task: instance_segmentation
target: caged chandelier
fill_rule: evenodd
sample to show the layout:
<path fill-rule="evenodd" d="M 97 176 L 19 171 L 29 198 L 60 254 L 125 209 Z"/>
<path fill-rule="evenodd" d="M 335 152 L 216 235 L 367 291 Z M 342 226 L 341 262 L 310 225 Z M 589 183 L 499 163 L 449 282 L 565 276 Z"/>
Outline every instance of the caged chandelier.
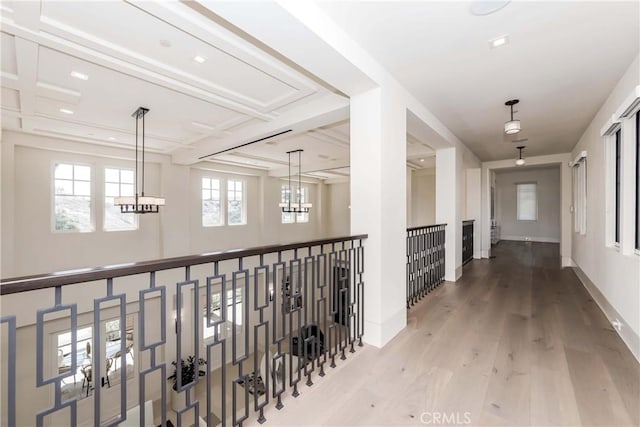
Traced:
<path fill-rule="evenodd" d="M 121 213 L 133 213 L 137 214 L 154 213 L 159 213 L 159 207 L 165 205 L 165 199 L 160 197 L 145 196 L 144 186 L 145 172 L 145 116 L 150 110 L 144 107 L 139 107 L 132 115 L 136 120 L 136 130 L 135 137 L 136 143 L 135 150 L 135 196 L 117 197 L 114 201 L 114 206 L 120 206 Z M 139 145 L 138 145 L 140 122 L 142 127 L 142 144 L 141 156 L 139 156 Z M 139 162 L 141 165 L 141 178 L 138 174 L 138 168 Z M 138 194 L 138 183 L 140 177 L 140 186 L 141 192 Z"/>
<path fill-rule="evenodd" d="M 302 203 L 301 170 L 301 157 L 302 149 L 296 149 L 298 150 L 288 151 L 288 166 L 289 170 L 288 183 L 288 192 L 289 196 L 286 202 L 278 204 L 283 213 L 308 213 L 313 204 L 309 203 Z M 298 181 L 297 202 L 292 203 L 291 200 L 292 191 L 291 182 L 291 153 L 298 153 Z"/>

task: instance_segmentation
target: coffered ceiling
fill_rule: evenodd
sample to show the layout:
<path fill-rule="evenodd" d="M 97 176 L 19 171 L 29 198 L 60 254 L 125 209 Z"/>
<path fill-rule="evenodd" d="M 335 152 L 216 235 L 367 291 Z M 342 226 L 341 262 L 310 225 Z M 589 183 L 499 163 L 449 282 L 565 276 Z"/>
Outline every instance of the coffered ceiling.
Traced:
<path fill-rule="evenodd" d="M 301 116 L 317 117 L 326 112 L 341 112 L 319 120 L 309 121 L 309 137 L 315 144 L 306 144 L 312 156 L 327 156 L 326 161 L 348 165 L 348 139 L 331 137 L 332 128 L 318 129 L 348 114 L 348 100 L 333 92 L 239 37 L 178 2 L 110 2 L 58 1 L 24 2 L 3 0 L 1 5 L 2 21 L 1 43 L 2 53 L 2 129 L 118 147 L 133 148 L 135 126 L 131 114 L 139 105 L 151 109 L 146 118 L 146 143 L 149 151 L 172 155 L 180 153 L 188 159 L 185 163 L 195 163 L 199 158 L 189 158 L 189 153 L 203 147 L 210 152 L 227 148 L 226 142 L 234 137 L 253 137 L 250 131 L 266 124 L 282 125 L 297 124 L 296 133 L 279 147 L 277 142 L 240 150 L 218 160 L 240 159 L 239 164 L 254 160 L 253 167 L 281 168 L 285 150 L 298 143 L 307 129 L 299 124 Z"/>

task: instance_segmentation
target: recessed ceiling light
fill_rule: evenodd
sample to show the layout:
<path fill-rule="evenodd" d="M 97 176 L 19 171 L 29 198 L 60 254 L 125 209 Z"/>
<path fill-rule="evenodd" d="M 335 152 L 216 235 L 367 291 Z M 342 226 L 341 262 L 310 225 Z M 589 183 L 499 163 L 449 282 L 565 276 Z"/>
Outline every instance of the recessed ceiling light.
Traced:
<path fill-rule="evenodd" d="M 504 46 L 508 44 L 509 42 L 509 37 L 508 35 L 505 35 L 489 40 L 489 44 L 491 49 L 492 49 Z"/>
<path fill-rule="evenodd" d="M 89 77 L 88 75 L 74 70 L 75 71 L 71 71 L 70 76 L 78 79 L 86 81 Z"/>
<path fill-rule="evenodd" d="M 62 108 L 58 110 L 60 111 L 60 112 L 65 114 L 72 115 L 75 113 L 71 110 L 64 108 Z"/>
<path fill-rule="evenodd" d="M 172 45 L 170 41 L 165 39 L 163 39 L 159 41 L 160 45 L 164 47 L 171 47 L 171 45 Z"/>
<path fill-rule="evenodd" d="M 421 162 L 424 162 L 425 160 L 426 159 L 422 158 L 418 160 Z"/>
<path fill-rule="evenodd" d="M 500 10 L 509 4 L 511 0 L 473 0 L 470 5 L 470 10 L 471 14 L 478 16 L 485 16 L 496 12 Z"/>
<path fill-rule="evenodd" d="M 194 61 L 201 64 L 205 62 L 206 60 L 207 59 L 201 56 L 198 55 L 193 58 Z"/>
<path fill-rule="evenodd" d="M 113 141 L 117 140 L 116 139 L 116 138 L 112 136 L 111 136 L 107 138 L 110 140 Z"/>

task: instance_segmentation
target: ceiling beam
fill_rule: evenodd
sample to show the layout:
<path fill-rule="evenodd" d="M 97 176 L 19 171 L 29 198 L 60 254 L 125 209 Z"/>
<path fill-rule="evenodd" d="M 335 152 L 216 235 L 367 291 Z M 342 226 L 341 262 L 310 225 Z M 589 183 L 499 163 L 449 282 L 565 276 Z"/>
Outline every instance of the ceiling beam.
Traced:
<path fill-rule="evenodd" d="M 172 157 L 175 164 L 192 164 L 204 160 L 215 160 L 215 157 L 206 157 L 210 154 L 235 147 L 241 144 L 291 129 L 287 136 L 302 133 L 312 129 L 343 120 L 349 116 L 349 100 L 339 95 L 328 93 L 326 96 L 313 100 L 306 104 L 288 111 L 272 121 L 257 123 L 240 129 L 233 134 L 222 138 L 206 138 L 193 144 L 191 148 L 177 150 Z"/>

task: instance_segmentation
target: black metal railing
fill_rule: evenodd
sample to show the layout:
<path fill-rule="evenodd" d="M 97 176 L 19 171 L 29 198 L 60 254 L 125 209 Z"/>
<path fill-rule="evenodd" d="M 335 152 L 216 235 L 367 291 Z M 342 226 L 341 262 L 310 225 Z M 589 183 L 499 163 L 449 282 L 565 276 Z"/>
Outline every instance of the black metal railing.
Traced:
<path fill-rule="evenodd" d="M 473 259 L 474 247 L 474 220 L 464 220 L 462 227 L 462 259 L 463 265 L 467 263 Z"/>
<path fill-rule="evenodd" d="M 444 281 L 445 269 L 445 232 L 446 224 L 438 224 L 407 229 L 407 266 L 406 275 L 407 297 L 407 308 L 414 304 L 424 296 Z"/>
<path fill-rule="evenodd" d="M 265 422 L 264 408 L 272 402 L 280 410 L 285 392 L 297 397 L 302 381 L 308 387 L 347 353 L 362 345 L 364 329 L 364 235 L 346 237 L 215 253 L 9 279 L 0 280 L 3 307 L 0 327 L 5 331 L 1 358 L 9 375 L 3 379 L 2 425 L 76 425 L 81 420 L 97 426 L 114 425 L 133 418 L 134 425 L 166 425 L 172 418 L 177 425 L 240 426 L 249 419 Z M 23 352 L 36 356 L 15 358 Z M 175 412 L 169 410 L 169 395 Z"/>

